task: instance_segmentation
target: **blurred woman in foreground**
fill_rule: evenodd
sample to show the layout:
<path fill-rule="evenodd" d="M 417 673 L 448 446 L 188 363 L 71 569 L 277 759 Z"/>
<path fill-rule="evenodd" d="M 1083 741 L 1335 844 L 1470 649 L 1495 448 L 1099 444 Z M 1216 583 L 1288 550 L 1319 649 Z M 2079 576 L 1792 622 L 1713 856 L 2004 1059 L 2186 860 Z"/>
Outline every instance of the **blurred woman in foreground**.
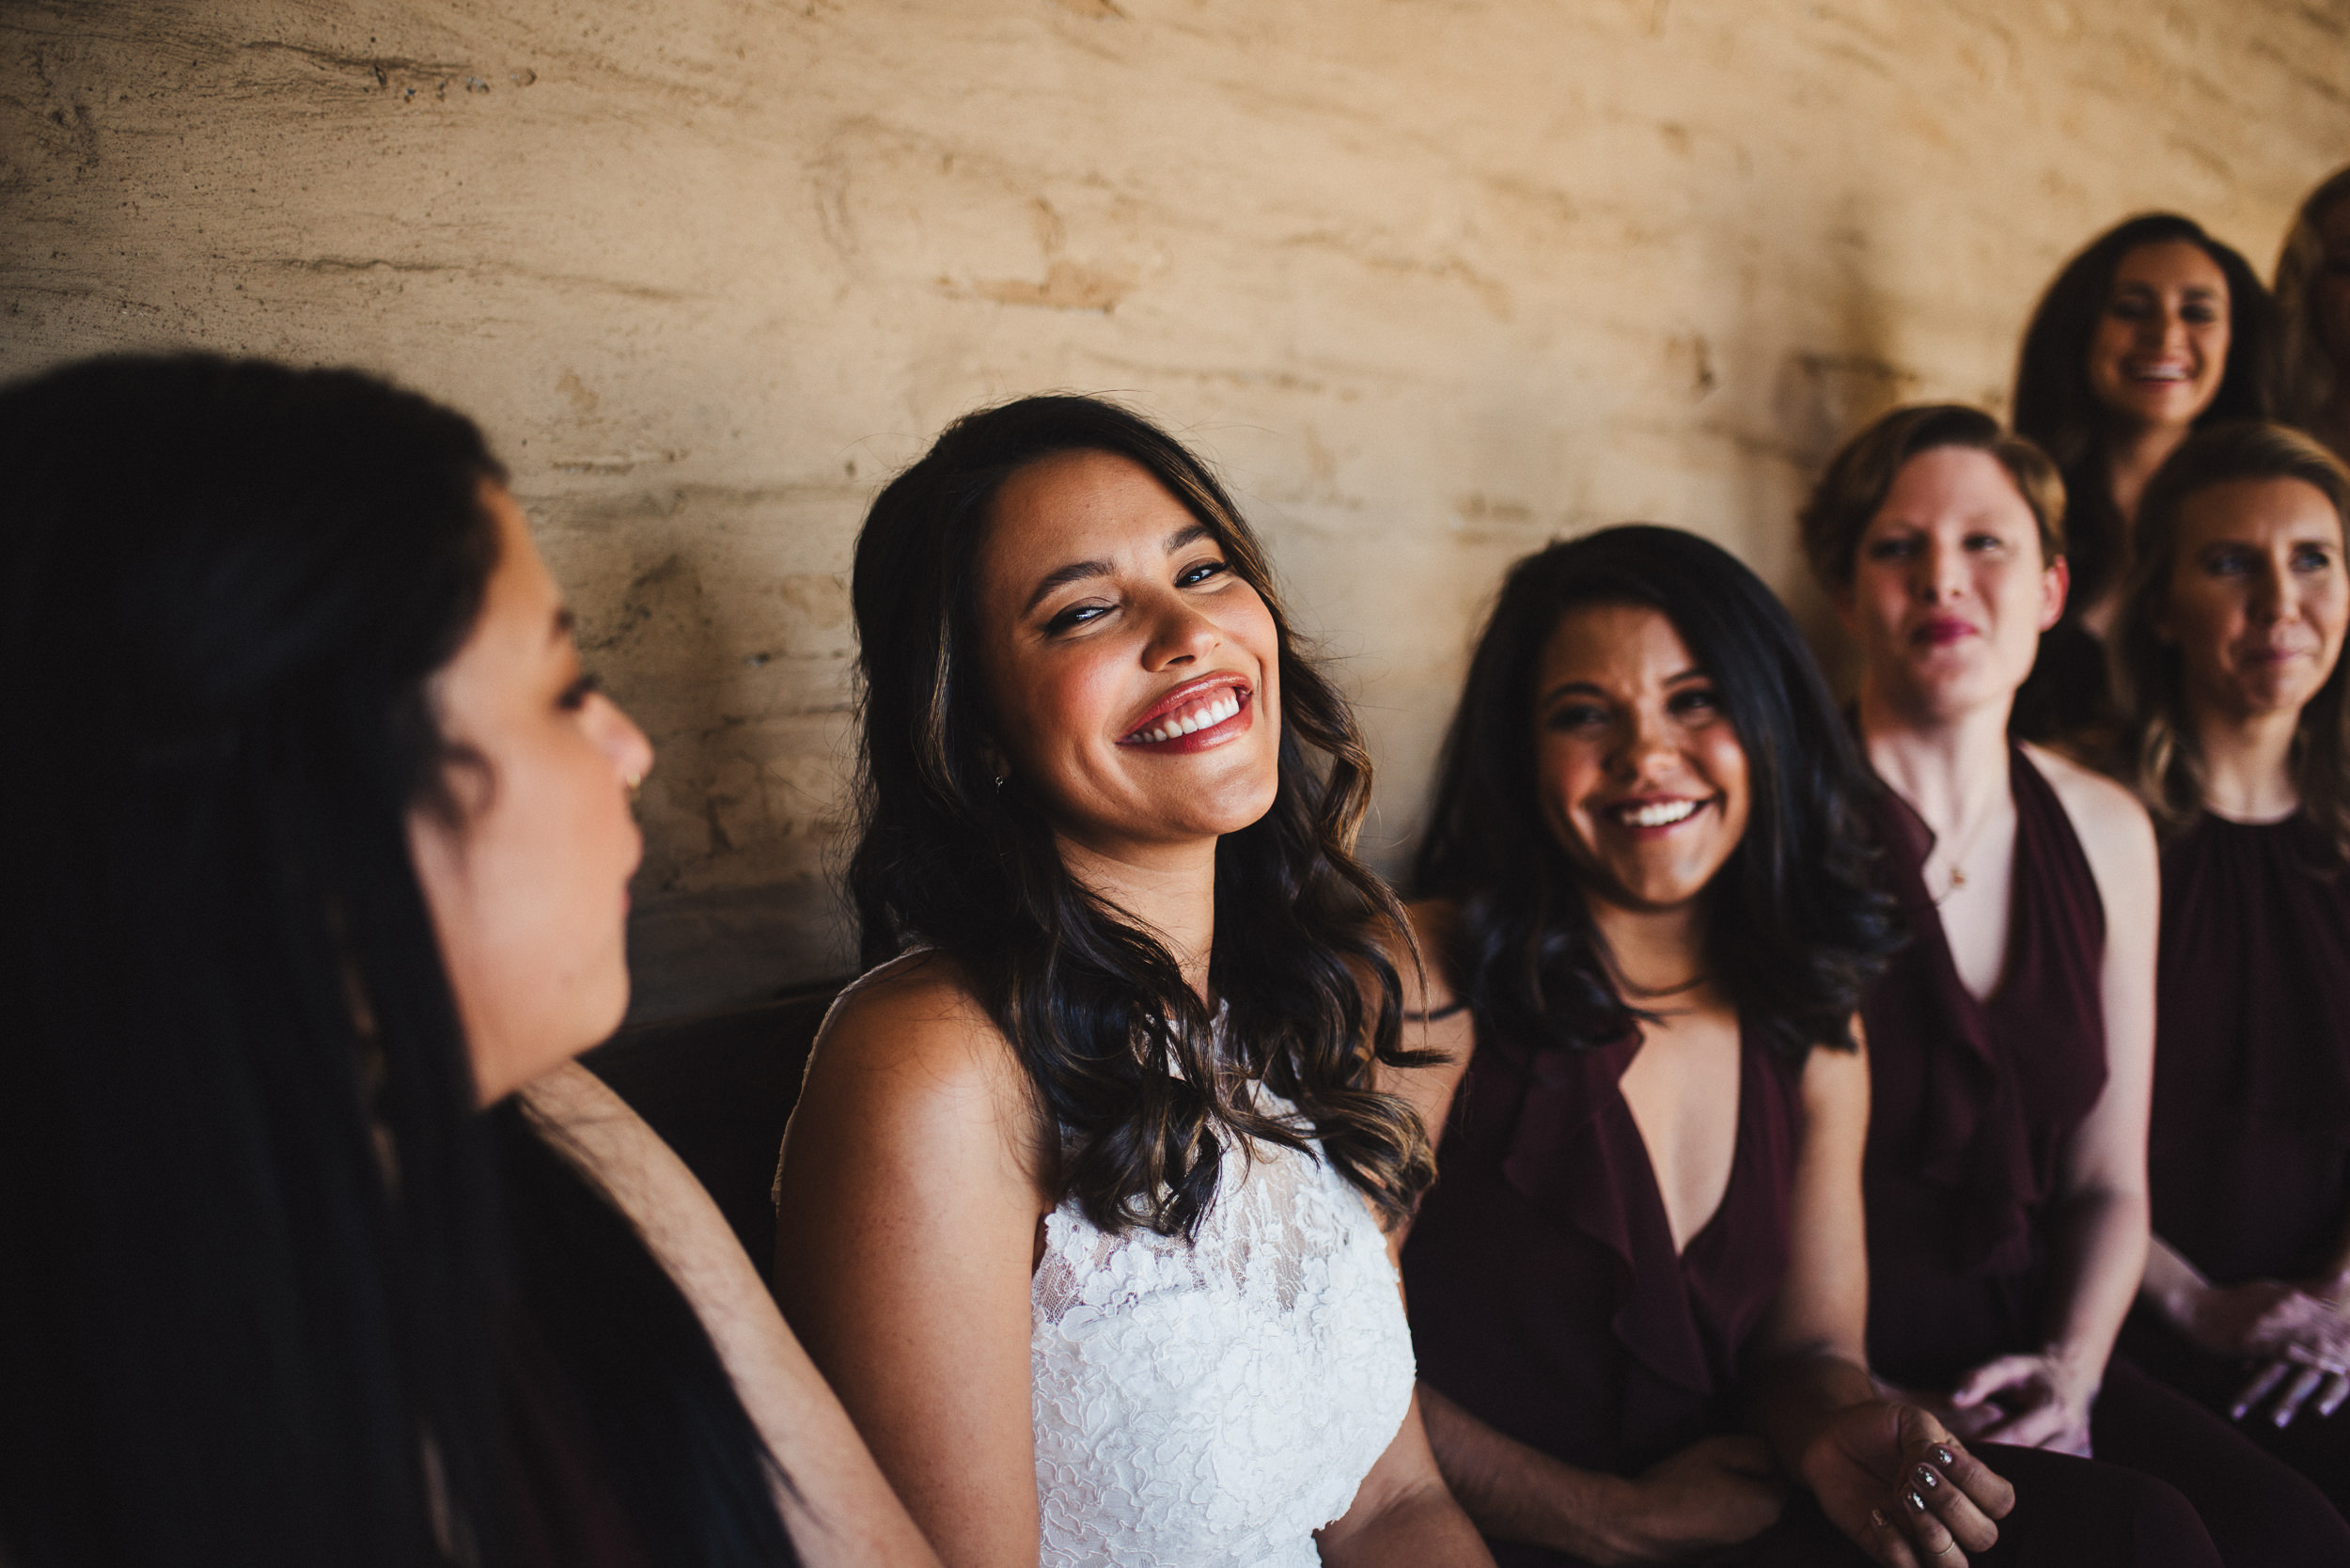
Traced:
<path fill-rule="evenodd" d="M 609 1033 L 625 1009 L 625 889 L 641 850 L 626 797 L 652 760 L 643 737 L 580 670 L 565 609 L 478 431 L 463 417 L 360 374 L 192 357 L 89 361 L 0 391 L 0 639 L 21 745 L 0 778 L 0 885 L 15 934 L 0 950 L 8 1045 L 0 1069 L 0 1539 L 11 1564 L 746 1564 L 934 1561 L 770 1304 L 715 1208 L 656 1137 L 568 1059 Z"/>
<path fill-rule="evenodd" d="M 2138 1315 L 2123 1344 L 2142 1365 L 2239 1421 L 2242 1432 L 2317 1482 L 2341 1509 L 2350 1504 L 2350 1419 L 2336 1414 L 2350 1396 L 2350 687 L 2340 662 L 2350 601 L 2344 534 L 2350 474 L 2317 443 L 2282 426 L 2238 422 L 2193 435 L 2150 484 L 2138 526 L 2138 564 L 2117 626 L 2117 663 L 2144 798 L 2165 833 L 2154 1092 L 2150 1154 L 2154 1233 Z"/>
<path fill-rule="evenodd" d="M 2206 1412 L 2110 1354 L 2143 1270 L 2147 1246 L 2146 1130 L 2152 1078 L 2158 874 L 2152 828 L 2135 798 L 2111 781 L 2009 736 L 2010 707 L 2042 631 L 2063 610 L 2063 493 L 2045 456 L 1975 409 L 1940 404 L 1895 410 L 1856 437 L 1830 463 L 1803 516 L 1805 550 L 1864 655 L 1857 713 L 1862 749 L 1883 786 L 1874 802 L 1885 884 L 1901 904 L 1912 939 L 1863 996 L 1873 1103 L 1866 1163 L 1870 1359 L 1878 1374 L 1934 1405 L 1962 1436 L 2087 1454 L 2149 1472 L 2186 1494 L 2231 1564 L 2350 1560 L 2350 1530 L 2312 1489 Z"/>

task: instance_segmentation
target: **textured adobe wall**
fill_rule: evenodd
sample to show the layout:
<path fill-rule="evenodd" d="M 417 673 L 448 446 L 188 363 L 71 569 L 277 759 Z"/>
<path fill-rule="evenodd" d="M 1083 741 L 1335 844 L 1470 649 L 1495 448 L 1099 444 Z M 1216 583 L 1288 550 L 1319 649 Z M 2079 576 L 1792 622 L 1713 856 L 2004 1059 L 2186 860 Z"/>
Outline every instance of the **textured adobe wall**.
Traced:
<path fill-rule="evenodd" d="M 188 343 L 380 368 L 478 413 L 493 431 L 608 682 L 662 748 L 642 808 L 650 842 L 635 930 L 640 1012 L 678 1012 L 842 967 L 846 949 L 822 878 L 836 849 L 850 697 L 844 565 L 864 500 L 948 417 L 982 400 L 1050 386 L 1120 392 L 1182 429 L 1223 464 L 1266 533 L 1301 615 L 1343 660 L 1384 764 L 1373 849 L 1390 866 L 1410 831 L 1474 616 L 1505 560 L 1558 533 L 1637 516 L 1689 525 L 1730 543 L 1806 605 L 1787 517 L 1807 471 L 1856 420 L 1902 396 L 2001 400 L 2015 333 L 2044 277 L 2094 227 L 2154 204 L 2196 213 L 2266 266 L 2298 194 L 2350 153 L 2350 6 L 2332 0 L 817 0 L 18 2 L 0 13 L 0 374 L 104 348 Z"/>

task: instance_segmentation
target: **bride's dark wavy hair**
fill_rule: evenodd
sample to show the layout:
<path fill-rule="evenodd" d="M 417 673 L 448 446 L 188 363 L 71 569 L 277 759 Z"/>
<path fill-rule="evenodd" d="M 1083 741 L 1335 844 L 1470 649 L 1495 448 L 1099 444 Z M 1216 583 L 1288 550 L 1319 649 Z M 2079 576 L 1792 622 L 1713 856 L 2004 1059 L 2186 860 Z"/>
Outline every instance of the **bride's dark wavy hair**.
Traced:
<path fill-rule="evenodd" d="M 503 472 L 464 416 L 360 373 L 189 356 L 86 361 L 0 391 L 0 665 L 10 675 L 12 747 L 0 790 L 0 1559 L 14 1564 L 328 1568 L 540 1560 L 583 1502 L 603 1504 L 666 1563 L 743 1566 L 792 1560 L 769 1482 L 775 1465 L 693 1310 L 621 1215 L 510 1101 L 481 1113 L 455 1001 L 406 836 L 412 810 L 455 810 L 427 685 L 476 624 L 500 551 L 481 487 Z"/>
<path fill-rule="evenodd" d="M 1710 887 L 1706 964 L 1746 1020 L 1798 1058 L 1815 1044 L 1851 1046 L 1850 1022 L 1863 988 L 1897 944 L 1890 903 L 1872 887 L 1870 837 L 1859 807 L 1871 787 L 1855 745 L 1790 615 L 1759 578 L 1721 548 L 1684 530 L 1625 525 L 1545 548 L 1512 566 L 1481 635 L 1442 754 L 1430 823 L 1415 865 L 1416 894 L 1454 902 L 1445 955 L 1449 976 L 1482 1035 L 1543 1046 L 1590 1047 L 1621 1038 L 1645 1016 L 1619 994 L 1572 864 L 1543 821 L 1538 798 L 1534 737 L 1537 672 L 1545 644 L 1566 612 L 1589 604 L 1645 604 L 1666 615 L 1713 683 L 1746 754 L 1752 803 L 1746 833 Z"/>
<path fill-rule="evenodd" d="M 1021 1058 L 1042 1112 L 1060 1134 L 1057 1183 L 1099 1228 L 1191 1234 L 1213 1200 L 1228 1139 L 1302 1147 L 1309 1131 L 1328 1159 L 1391 1220 L 1406 1215 L 1434 1175 L 1428 1139 L 1407 1105 L 1372 1088 L 1374 1062 L 1411 1066 L 1425 1058 L 1401 1046 L 1400 981 L 1380 935 L 1405 930 L 1394 895 L 1351 854 L 1371 790 L 1370 759 L 1344 698 L 1299 650 L 1261 546 L 1213 472 L 1177 441 L 1137 415 L 1094 397 L 1031 397 L 962 417 L 876 498 L 857 541 L 853 589 L 862 689 L 861 831 L 847 878 L 869 966 L 925 943 L 950 955 Z M 986 753 L 993 722 L 976 650 L 976 560 L 1000 488 L 1014 472 L 1051 455 L 1078 451 L 1111 453 L 1138 464 L 1215 536 L 1232 571 L 1262 598 L 1277 629 L 1280 733 L 1277 799 L 1263 818 L 1218 841 L 1211 989 L 1226 1009 L 1227 1057 L 1214 1049 L 1207 1011 L 1162 944 L 1069 872 L 1050 824 L 1016 781 L 998 789 Z M 1251 1078 L 1295 1104 L 1296 1120 L 1262 1115 L 1251 1102 Z"/>

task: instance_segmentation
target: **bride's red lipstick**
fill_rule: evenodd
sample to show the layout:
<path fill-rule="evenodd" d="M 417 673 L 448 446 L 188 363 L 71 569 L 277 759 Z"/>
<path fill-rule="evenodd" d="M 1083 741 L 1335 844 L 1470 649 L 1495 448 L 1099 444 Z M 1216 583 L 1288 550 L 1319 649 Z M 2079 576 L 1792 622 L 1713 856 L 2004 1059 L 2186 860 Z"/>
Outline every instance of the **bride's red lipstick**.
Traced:
<path fill-rule="evenodd" d="M 1253 726 L 1254 691 L 1245 679 L 1226 671 L 1186 682 L 1165 694 L 1118 743 L 1120 746 L 1167 754 L 1181 754 L 1206 750 L 1239 737 Z M 1191 724 L 1190 729 L 1178 729 L 1182 724 Z"/>

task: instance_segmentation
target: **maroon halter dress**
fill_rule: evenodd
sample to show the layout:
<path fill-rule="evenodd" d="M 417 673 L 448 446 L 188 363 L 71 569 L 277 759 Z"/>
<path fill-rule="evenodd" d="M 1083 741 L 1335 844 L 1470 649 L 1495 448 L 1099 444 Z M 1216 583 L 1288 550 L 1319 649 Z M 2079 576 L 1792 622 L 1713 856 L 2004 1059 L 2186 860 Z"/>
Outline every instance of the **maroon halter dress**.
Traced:
<path fill-rule="evenodd" d="M 1913 939 L 1865 994 L 1861 1011 L 1872 1055 L 1872 1111 L 1864 1171 L 1871 1272 L 1869 1349 L 1874 1370 L 1892 1382 L 1935 1392 L 1996 1356 L 2039 1351 L 2048 1331 L 2052 1219 L 2065 1146 L 2098 1101 L 2107 1078 L 2101 993 L 2106 917 L 2092 872 L 2057 793 L 2020 747 L 2011 747 L 2010 776 L 2017 818 L 2008 948 L 2001 977 L 1990 998 L 1978 1001 L 1961 983 L 1921 869 L 1934 839 L 1922 822 L 1890 789 L 1881 792 L 1875 813 L 1887 887 L 1898 902 Z M 2096 1456 L 2152 1474 L 2187 1496 L 2229 1564 L 2350 1563 L 2350 1529 L 2317 1490 L 2206 1410 L 2115 1356 L 2092 1415 Z"/>
<path fill-rule="evenodd" d="M 1740 1354 L 1783 1277 L 1798 1115 L 1794 1074 L 1783 1058 L 1742 1032 L 1739 1143 L 1718 1209 L 1676 1257 L 1661 1192 L 1619 1080 L 1640 1046 L 1637 1037 L 1591 1050 L 1522 1051 L 1480 1043 L 1461 1083 L 1440 1150 L 1440 1172 L 1403 1249 L 1403 1273 L 1421 1377 L 1504 1434 L 1583 1468 L 1630 1475 L 1709 1435 L 1742 1429 Z"/>
<path fill-rule="evenodd" d="M 2154 1231 L 2214 1283 L 2310 1278 L 2326 1267 L 2350 1216 L 2350 873 L 2327 836 L 2302 814 L 2269 824 L 2239 824 L 2206 814 L 2164 848 L 2156 1060 L 2150 1164 Z M 2240 1430 L 2318 1483 L 2340 1508 L 2350 1508 L 2350 1410 L 2324 1419 L 2311 1406 L 2283 1431 L 2255 1415 Z M 2125 1347 L 2148 1369 L 2224 1413 L 2251 1369 L 2200 1351 L 2142 1312 L 2125 1336 Z"/>
<path fill-rule="evenodd" d="M 1920 870 L 1934 839 L 1920 818 L 1888 789 L 1880 795 L 1876 821 L 1891 891 L 1912 937 L 1865 995 L 1861 1014 L 1872 1053 L 1872 1107 L 1864 1169 L 1871 1270 L 1870 1355 L 1874 1371 L 1903 1386 L 1942 1389 L 1971 1367 L 2013 1349 L 2037 1345 L 2044 1319 L 2046 1262 L 2043 1215 L 2057 1188 L 2064 1145 L 2095 1105 L 2107 1079 L 2100 981 L 2105 933 L 2103 907 L 2087 860 L 2054 792 L 2020 749 L 2011 749 L 2011 777 L 2017 815 L 2013 896 L 2006 965 L 1994 995 L 1980 1002 L 1963 985 Z"/>
<path fill-rule="evenodd" d="M 1707 1435 L 1745 1431 L 1748 1344 L 1787 1268 L 1791 1197 L 1800 1125 L 1799 1069 L 1750 1030 L 1743 1031 L 1737 1140 L 1730 1181 L 1717 1209 L 1677 1256 L 1652 1163 L 1618 1082 L 1639 1047 L 1637 1038 L 1583 1052 L 1480 1042 L 1465 1072 L 1439 1148 L 1439 1173 L 1402 1256 L 1420 1377 L 1501 1433 L 1583 1469 L 1632 1476 Z M 2218 1560 L 2177 1495 L 2115 1467 L 2029 1453 L 1992 1459 L 2023 1496 L 1987 1563 L 2214 1563 Z M 1822 1564 L 1856 1568 L 1869 1560 L 1800 1493 L 1778 1526 L 1709 1561 L 1752 1568 Z M 1574 1568 L 1581 1560 L 1516 1541 L 1488 1540 L 1500 1568 Z"/>

